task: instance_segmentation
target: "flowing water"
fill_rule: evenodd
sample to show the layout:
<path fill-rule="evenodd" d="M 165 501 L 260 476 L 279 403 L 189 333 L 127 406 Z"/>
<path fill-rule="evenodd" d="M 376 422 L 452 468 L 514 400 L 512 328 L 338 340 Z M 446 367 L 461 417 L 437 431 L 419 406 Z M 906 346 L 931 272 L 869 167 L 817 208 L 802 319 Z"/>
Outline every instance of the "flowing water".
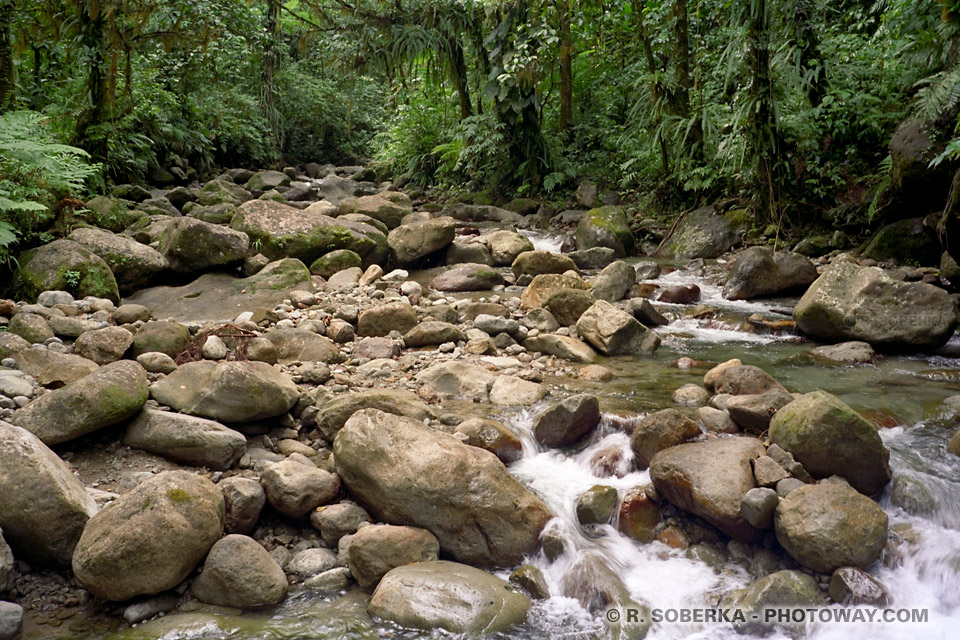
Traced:
<path fill-rule="evenodd" d="M 958 424 L 941 409 L 943 399 L 960 391 L 960 344 L 953 342 L 937 354 L 879 357 L 873 364 L 857 366 L 823 366 L 806 356 L 813 344 L 790 332 L 764 332 L 751 329 L 745 318 L 754 314 L 780 321 L 796 300 L 729 302 L 721 297 L 712 266 L 671 272 L 655 281 L 662 285 L 696 283 L 702 289 L 702 303 L 718 309 L 712 317 L 682 318 L 659 330 L 664 342 L 652 358 L 601 360 L 618 375 L 600 388 L 605 412 L 603 424 L 588 441 L 572 451 L 543 450 L 532 438 L 532 418 L 538 407 L 500 414 L 522 437 L 525 453 L 509 470 L 548 503 L 558 517 L 549 525 L 567 537 L 566 551 L 552 563 L 541 553 L 528 560 L 543 571 L 553 594 L 561 593 L 564 579 L 586 559 L 596 559 L 622 580 L 633 600 L 658 609 L 716 606 L 721 594 L 755 580 L 741 562 L 709 562 L 658 542 L 639 544 L 621 535 L 614 526 L 600 526 L 587 531 L 578 524 L 573 508 L 578 495 L 594 485 L 605 484 L 622 492 L 649 482 L 648 472 L 631 472 L 619 477 L 597 477 L 588 462 L 599 451 L 617 447 L 629 461 L 629 439 L 620 428 L 625 420 L 671 405 L 671 393 L 682 384 L 701 382 L 703 373 L 713 364 L 734 357 L 763 368 L 793 391 L 829 390 L 881 426 L 881 437 L 890 451 L 894 476 L 916 480 L 924 490 L 924 515 L 909 514 L 892 502 L 889 487 L 880 504 L 889 515 L 891 528 L 901 532 L 908 543 L 899 548 L 900 559 L 871 567 L 871 571 L 889 590 L 893 607 L 927 611 L 926 623 L 809 623 L 798 635 L 818 639 L 869 637 L 876 639 L 956 638 L 960 630 L 960 460 L 947 453 L 944 446 Z M 410 632 L 372 622 L 365 614 L 365 597 L 357 592 L 327 600 L 300 592 L 270 614 L 225 615 L 177 614 L 122 633 L 118 638 L 211 639 L 337 639 L 451 637 L 443 632 Z M 535 604 L 525 626 L 498 637 L 526 640 L 612 637 L 600 611 L 587 612 L 576 599 L 555 596 Z M 662 623 L 652 625 L 648 638 L 741 638 L 729 623 Z M 546 380 L 571 392 L 598 391 L 597 385 L 568 377 Z M 559 247 L 558 236 L 532 233 L 535 244 L 541 247 Z M 683 355 L 698 361 L 691 369 L 680 369 L 674 362 Z"/>

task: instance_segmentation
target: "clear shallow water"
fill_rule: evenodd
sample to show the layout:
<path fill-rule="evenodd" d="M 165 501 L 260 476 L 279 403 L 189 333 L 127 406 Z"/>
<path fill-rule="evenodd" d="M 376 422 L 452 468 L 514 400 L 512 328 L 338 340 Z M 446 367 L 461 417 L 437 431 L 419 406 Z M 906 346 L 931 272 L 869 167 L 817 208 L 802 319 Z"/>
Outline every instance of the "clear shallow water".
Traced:
<path fill-rule="evenodd" d="M 590 459 L 600 450 L 617 447 L 629 458 L 629 439 L 613 425 L 671 405 L 672 391 L 685 383 L 699 383 L 711 365 L 734 357 L 765 369 L 792 391 L 828 390 L 884 427 L 880 433 L 890 452 L 894 476 L 918 480 L 929 493 L 931 508 L 923 517 L 907 513 L 892 502 L 889 487 L 880 504 L 889 515 L 891 528 L 911 527 L 899 562 L 870 568 L 888 589 L 894 607 L 926 609 L 930 620 L 924 623 L 811 623 L 800 633 L 803 637 L 826 640 L 866 637 L 879 640 L 909 640 L 958 637 L 960 626 L 960 460 L 944 451 L 947 439 L 957 428 L 957 421 L 943 414 L 942 399 L 960 392 L 960 342 L 953 342 L 936 355 L 880 356 L 873 364 L 854 366 L 824 366 L 806 355 L 816 345 L 791 333 L 751 333 L 742 330 L 745 317 L 758 313 L 770 319 L 783 319 L 795 300 L 732 302 L 724 300 L 710 275 L 678 270 L 653 281 L 661 285 L 696 283 L 702 290 L 702 303 L 717 308 L 723 320 L 683 318 L 657 330 L 665 342 L 655 356 L 642 359 L 616 358 L 600 360 L 618 376 L 601 387 L 566 376 L 545 381 L 573 392 L 590 391 L 601 395 L 605 418 L 603 427 L 575 451 L 542 450 L 531 437 L 531 421 L 535 410 L 505 411 L 499 416 L 523 437 L 524 457 L 510 466 L 511 472 L 545 500 L 558 516 L 550 525 L 562 532 L 570 543 L 565 554 L 551 564 L 541 553 L 528 560 L 542 569 L 553 594 L 562 593 L 564 579 L 587 559 L 595 559 L 619 577 L 633 599 L 659 609 L 714 606 L 721 594 L 753 580 L 746 570 L 733 563 L 716 568 L 660 543 L 639 544 L 619 534 L 612 525 L 584 531 L 576 521 L 574 507 L 577 496 L 597 483 L 615 487 L 620 493 L 650 481 L 647 472 L 631 472 L 620 478 L 598 476 L 591 470 Z M 272 613 L 236 616 L 174 615 L 118 635 L 114 638 L 215 639 L 292 639 L 449 638 L 452 634 L 407 631 L 375 623 L 365 615 L 365 595 L 355 592 L 329 600 L 298 593 Z M 598 612 L 588 612 L 573 598 L 557 596 L 535 604 L 525 626 L 494 637 L 524 640 L 613 637 Z M 650 628 L 650 639 L 744 637 L 725 624 L 663 623 Z M 691 369 L 679 369 L 674 362 L 684 356 L 698 361 Z M 663 304 L 666 312 L 681 315 L 685 307 Z M 534 237 L 543 246 L 550 238 Z"/>

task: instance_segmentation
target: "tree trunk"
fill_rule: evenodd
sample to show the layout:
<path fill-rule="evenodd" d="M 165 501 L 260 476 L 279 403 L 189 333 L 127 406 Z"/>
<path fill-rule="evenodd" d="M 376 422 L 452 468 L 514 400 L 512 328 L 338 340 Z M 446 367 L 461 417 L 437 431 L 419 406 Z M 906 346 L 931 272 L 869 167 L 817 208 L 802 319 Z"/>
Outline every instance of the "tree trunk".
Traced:
<path fill-rule="evenodd" d="M 469 94 L 467 68 L 465 62 L 463 48 L 459 39 L 455 37 L 451 42 L 451 54 L 452 58 L 451 67 L 453 78 L 458 96 L 460 108 L 460 121 L 464 120 L 472 115 L 472 108 Z"/>
<path fill-rule="evenodd" d="M 767 21 L 767 0 L 753 0 L 747 9 L 750 72 L 751 76 L 750 95 L 752 102 L 751 116 L 748 125 L 754 153 L 757 161 L 757 173 L 761 212 L 768 222 L 774 222 L 777 218 L 778 199 L 776 194 L 777 180 L 775 163 L 779 145 L 778 127 L 773 106 L 773 84 L 770 71 L 769 35 Z"/>
<path fill-rule="evenodd" d="M 91 128 L 104 122 L 107 109 L 108 93 L 108 79 L 105 73 L 107 65 L 107 53 L 105 49 L 104 16 L 97 3 L 86 2 L 80 6 L 80 19 L 81 37 L 86 49 L 90 54 L 88 59 L 87 92 L 89 103 L 78 120 L 74 136 L 74 145 L 83 148 L 97 160 L 103 160 L 107 158 L 108 146 L 107 139 L 102 135 L 91 138 L 88 132 Z"/>
<path fill-rule="evenodd" d="M 564 136 L 569 130 L 572 115 L 573 93 L 573 78 L 572 69 L 573 47 L 572 36 L 570 26 L 570 2 L 566 0 L 557 4 L 559 15 L 559 60 L 560 82 L 560 105 L 558 129 Z"/>
<path fill-rule="evenodd" d="M 275 75 L 279 66 L 280 50 L 280 22 L 281 0 L 268 0 L 266 16 L 266 22 L 267 38 L 265 42 L 261 90 L 261 99 L 263 111 L 271 130 L 271 134 L 276 148 L 280 150 L 282 146 L 280 131 L 279 115 L 276 104 Z"/>
<path fill-rule="evenodd" d="M 10 26 L 12 22 L 12 0 L 0 0 L 0 113 L 12 107 L 15 97 L 15 81 L 10 31 Z"/>

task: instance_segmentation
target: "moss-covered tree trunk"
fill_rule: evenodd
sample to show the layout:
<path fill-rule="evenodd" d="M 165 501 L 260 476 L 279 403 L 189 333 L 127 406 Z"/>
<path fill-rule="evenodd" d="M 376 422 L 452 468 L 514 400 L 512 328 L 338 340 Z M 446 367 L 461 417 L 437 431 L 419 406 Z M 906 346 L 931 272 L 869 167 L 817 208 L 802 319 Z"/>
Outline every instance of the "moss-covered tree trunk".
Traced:
<path fill-rule="evenodd" d="M 565 134 L 569 131 L 573 105 L 573 73 L 572 69 L 573 51 L 573 41 L 570 20 L 570 2 L 566 0 L 558 3 L 559 21 L 558 35 L 559 39 L 559 46 L 560 98 L 558 127 L 561 133 Z"/>
<path fill-rule="evenodd" d="M 15 81 L 10 30 L 12 22 L 12 0 L 0 0 L 0 113 L 12 107 L 15 96 Z"/>

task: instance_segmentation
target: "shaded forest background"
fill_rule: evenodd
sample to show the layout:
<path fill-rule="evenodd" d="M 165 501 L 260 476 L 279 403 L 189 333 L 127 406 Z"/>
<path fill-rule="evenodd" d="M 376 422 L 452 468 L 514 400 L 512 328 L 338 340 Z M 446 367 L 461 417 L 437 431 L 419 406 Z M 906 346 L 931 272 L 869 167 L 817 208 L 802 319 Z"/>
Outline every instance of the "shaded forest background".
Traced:
<path fill-rule="evenodd" d="M 0 0 L 0 261 L 10 261 L 15 249 L 52 238 L 61 213 L 82 211 L 82 197 L 120 183 L 164 185 L 212 176 L 223 167 L 279 167 L 308 162 L 349 164 L 369 161 L 379 177 L 432 196 L 495 204 L 519 195 L 565 200 L 583 178 L 623 194 L 642 215 L 665 215 L 730 198 L 750 206 L 756 225 L 798 230 L 843 228 L 855 236 L 892 220 L 943 212 L 960 150 L 957 113 L 960 108 L 960 0 L 438 0 L 169 0 Z"/>

